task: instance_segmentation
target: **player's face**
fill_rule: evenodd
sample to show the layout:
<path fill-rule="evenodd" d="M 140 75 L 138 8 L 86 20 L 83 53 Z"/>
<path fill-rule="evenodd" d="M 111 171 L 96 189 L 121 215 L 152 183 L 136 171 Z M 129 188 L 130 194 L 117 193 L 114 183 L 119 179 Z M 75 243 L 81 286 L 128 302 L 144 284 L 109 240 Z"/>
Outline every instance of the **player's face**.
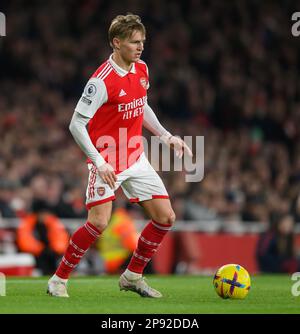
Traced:
<path fill-rule="evenodd" d="M 140 59 L 143 49 L 144 49 L 145 37 L 142 32 L 138 31 L 134 31 L 131 36 L 130 38 L 124 40 L 120 40 L 120 53 L 125 62 L 130 63 L 136 62 Z"/>

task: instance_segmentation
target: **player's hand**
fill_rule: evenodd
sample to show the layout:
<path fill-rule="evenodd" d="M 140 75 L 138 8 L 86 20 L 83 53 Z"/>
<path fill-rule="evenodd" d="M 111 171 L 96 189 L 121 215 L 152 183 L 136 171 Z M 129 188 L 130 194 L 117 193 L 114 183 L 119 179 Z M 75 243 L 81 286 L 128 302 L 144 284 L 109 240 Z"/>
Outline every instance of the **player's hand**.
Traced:
<path fill-rule="evenodd" d="M 179 137 L 173 136 L 171 136 L 165 140 L 165 143 L 174 149 L 176 156 L 181 159 L 184 153 L 186 153 L 191 157 L 193 157 L 193 154 L 191 150 L 185 142 Z"/>
<path fill-rule="evenodd" d="M 99 167 L 98 166 L 98 171 L 101 178 L 102 178 L 103 182 L 109 185 L 111 189 L 114 189 L 115 185 L 116 180 L 117 182 L 117 178 L 116 176 L 113 168 L 110 164 L 106 163 L 105 164 Z"/>

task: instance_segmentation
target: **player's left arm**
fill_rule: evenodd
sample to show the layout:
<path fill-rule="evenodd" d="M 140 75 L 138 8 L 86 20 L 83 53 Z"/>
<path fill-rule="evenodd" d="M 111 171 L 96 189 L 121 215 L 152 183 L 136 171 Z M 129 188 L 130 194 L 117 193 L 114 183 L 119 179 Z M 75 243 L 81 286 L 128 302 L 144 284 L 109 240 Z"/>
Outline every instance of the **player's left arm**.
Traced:
<path fill-rule="evenodd" d="M 157 136 L 166 144 L 174 149 L 177 157 L 182 158 L 183 153 L 187 153 L 191 158 L 193 156 L 192 152 L 188 146 L 180 137 L 174 136 L 169 132 L 162 126 L 154 112 L 150 106 L 146 102 L 144 109 L 143 126 L 147 129 L 152 133 Z"/>

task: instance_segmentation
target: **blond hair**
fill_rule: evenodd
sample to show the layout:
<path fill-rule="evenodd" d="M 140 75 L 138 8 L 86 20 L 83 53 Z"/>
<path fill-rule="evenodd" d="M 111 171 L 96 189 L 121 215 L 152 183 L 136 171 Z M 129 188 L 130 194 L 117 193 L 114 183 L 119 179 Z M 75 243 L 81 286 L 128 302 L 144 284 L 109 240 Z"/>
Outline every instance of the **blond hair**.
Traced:
<path fill-rule="evenodd" d="M 112 48 L 114 47 L 113 42 L 113 38 L 118 38 L 123 40 L 130 37 L 134 31 L 140 31 L 145 37 L 146 33 L 146 30 L 144 25 L 142 24 L 141 19 L 138 15 L 135 15 L 131 13 L 126 14 L 128 15 L 119 15 L 112 20 L 108 33 L 109 42 Z"/>

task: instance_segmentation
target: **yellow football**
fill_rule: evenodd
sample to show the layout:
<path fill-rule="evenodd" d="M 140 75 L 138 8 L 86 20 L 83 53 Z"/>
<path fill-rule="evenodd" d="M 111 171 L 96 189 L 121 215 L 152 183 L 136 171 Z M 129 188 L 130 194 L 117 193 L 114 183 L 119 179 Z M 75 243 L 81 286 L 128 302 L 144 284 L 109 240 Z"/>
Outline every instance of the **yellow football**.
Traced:
<path fill-rule="evenodd" d="M 214 276 L 213 283 L 215 290 L 220 297 L 225 299 L 229 298 L 234 299 L 244 299 L 248 295 L 250 288 L 251 282 L 249 274 L 246 269 L 241 266 L 237 264 L 228 264 L 219 268 Z"/>

